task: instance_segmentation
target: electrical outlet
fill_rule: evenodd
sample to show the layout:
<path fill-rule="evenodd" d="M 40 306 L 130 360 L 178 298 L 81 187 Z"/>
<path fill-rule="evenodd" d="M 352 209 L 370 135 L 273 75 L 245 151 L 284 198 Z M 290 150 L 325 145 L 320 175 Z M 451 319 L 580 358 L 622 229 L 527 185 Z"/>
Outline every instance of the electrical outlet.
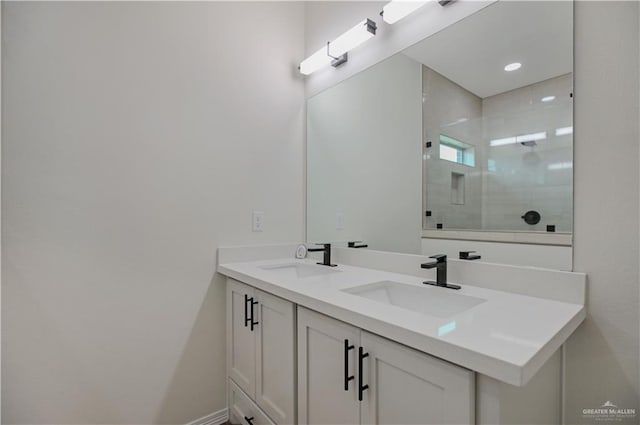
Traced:
<path fill-rule="evenodd" d="M 255 232 L 261 232 L 263 231 L 264 221 L 264 212 L 262 211 L 253 211 L 252 214 L 252 231 Z"/>

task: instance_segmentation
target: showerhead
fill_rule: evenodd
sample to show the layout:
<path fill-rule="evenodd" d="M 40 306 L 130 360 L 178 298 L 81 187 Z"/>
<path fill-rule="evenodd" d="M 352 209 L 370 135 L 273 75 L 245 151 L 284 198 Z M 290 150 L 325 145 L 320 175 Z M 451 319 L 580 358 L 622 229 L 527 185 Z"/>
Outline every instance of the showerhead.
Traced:
<path fill-rule="evenodd" d="M 533 151 L 529 151 L 529 152 L 524 153 L 522 159 L 524 165 L 530 167 L 534 167 L 539 165 L 541 161 L 541 157 L 540 156 L 537 152 Z"/>

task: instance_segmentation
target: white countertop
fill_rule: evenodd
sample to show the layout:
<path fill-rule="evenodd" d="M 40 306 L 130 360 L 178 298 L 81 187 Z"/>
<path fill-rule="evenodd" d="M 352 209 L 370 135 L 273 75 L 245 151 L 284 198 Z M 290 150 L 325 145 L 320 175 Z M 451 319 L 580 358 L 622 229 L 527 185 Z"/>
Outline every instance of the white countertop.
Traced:
<path fill-rule="evenodd" d="M 271 260 L 218 264 L 220 273 L 303 306 L 493 378 L 517 386 L 524 386 L 585 318 L 584 305 L 562 302 L 465 285 L 457 293 L 485 299 L 486 301 L 464 312 L 445 318 L 415 312 L 340 291 L 344 289 L 382 281 L 393 281 L 418 286 L 426 290 L 439 291 L 452 291 L 447 289 L 423 285 L 423 279 L 413 276 L 340 264 L 336 269 L 340 272 L 323 275 L 298 278 L 293 269 L 262 269 L 266 265 L 290 264 L 296 262 L 315 265 L 315 260 L 297 260 L 289 258 Z"/>

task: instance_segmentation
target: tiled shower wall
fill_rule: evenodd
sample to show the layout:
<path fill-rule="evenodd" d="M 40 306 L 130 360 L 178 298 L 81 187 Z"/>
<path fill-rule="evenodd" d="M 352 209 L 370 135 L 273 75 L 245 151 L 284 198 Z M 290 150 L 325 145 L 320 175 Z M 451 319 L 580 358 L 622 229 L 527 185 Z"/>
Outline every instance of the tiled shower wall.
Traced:
<path fill-rule="evenodd" d="M 440 222 L 445 229 L 477 229 L 535 231 L 546 231 L 546 225 L 554 225 L 557 232 L 570 232 L 572 228 L 572 84 L 572 75 L 568 74 L 508 92 L 482 99 L 427 67 L 423 67 L 423 120 L 425 141 L 431 141 L 431 148 L 425 148 L 424 159 L 425 211 L 431 211 L 431 217 L 425 217 L 425 227 L 432 229 Z M 439 137 L 441 133 L 475 146 L 475 168 L 439 159 Z M 491 141 L 531 133 L 546 133 L 546 138 L 536 141 L 535 146 L 523 146 L 520 142 L 491 147 Z M 464 174 L 464 204 L 457 204 L 452 201 L 452 173 Z M 539 211 L 542 220 L 536 225 L 528 225 L 521 217 L 529 210 Z"/>
<path fill-rule="evenodd" d="M 483 174 L 482 223 L 484 229 L 500 229 L 545 231 L 547 225 L 555 225 L 557 232 L 572 232 L 572 178 L 573 174 L 572 143 L 572 75 L 568 74 L 515 90 L 483 99 L 482 103 L 485 157 L 493 166 Z M 519 143 L 491 147 L 489 141 L 524 134 L 546 133 L 546 138 L 536 141 L 535 146 L 524 146 Z M 520 217 L 530 210 L 540 212 L 541 220 L 537 225 L 529 225 Z"/>
<path fill-rule="evenodd" d="M 426 227 L 435 228 L 437 223 L 444 223 L 447 228 L 480 228 L 482 224 L 482 175 L 480 166 L 483 157 L 476 155 L 476 168 L 439 159 L 439 137 L 441 133 L 472 145 L 479 146 L 482 142 L 482 133 L 478 122 L 482 115 L 482 99 L 429 68 L 423 65 L 423 133 L 425 142 L 431 142 L 431 147 L 424 150 L 424 163 L 423 172 L 425 195 L 423 199 L 425 211 L 430 210 L 432 215 L 424 218 Z M 452 173 L 464 175 L 465 185 L 464 204 L 452 204 Z"/>

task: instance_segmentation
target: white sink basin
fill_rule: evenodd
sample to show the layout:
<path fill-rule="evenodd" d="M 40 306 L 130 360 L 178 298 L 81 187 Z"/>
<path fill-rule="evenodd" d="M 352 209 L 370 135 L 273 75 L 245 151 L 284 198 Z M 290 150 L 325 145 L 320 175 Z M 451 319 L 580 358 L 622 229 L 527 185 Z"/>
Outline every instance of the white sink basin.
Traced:
<path fill-rule="evenodd" d="M 338 272 L 340 271 L 328 266 L 317 265 L 296 263 L 286 263 L 288 264 L 283 264 L 260 266 L 261 269 L 268 270 L 278 271 L 282 273 L 291 274 L 295 273 L 296 278 L 301 278 L 325 275 Z"/>
<path fill-rule="evenodd" d="M 420 313 L 438 317 L 448 317 L 458 314 L 486 301 L 485 299 L 460 294 L 450 289 L 427 286 L 422 287 L 389 281 L 383 281 L 342 290 L 345 292 L 383 303 L 392 305 Z"/>

